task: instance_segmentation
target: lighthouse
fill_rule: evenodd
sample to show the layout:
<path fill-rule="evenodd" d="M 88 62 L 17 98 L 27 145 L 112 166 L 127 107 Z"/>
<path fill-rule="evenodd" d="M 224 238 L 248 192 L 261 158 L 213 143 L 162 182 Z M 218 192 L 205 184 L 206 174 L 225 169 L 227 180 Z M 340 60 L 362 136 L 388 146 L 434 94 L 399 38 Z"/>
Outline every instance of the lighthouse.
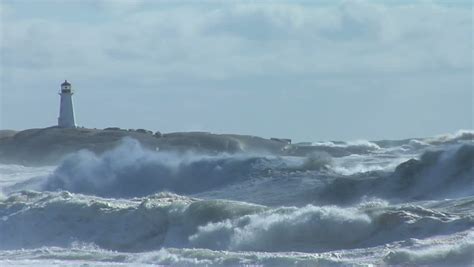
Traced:
<path fill-rule="evenodd" d="M 72 97 L 74 93 L 69 82 L 66 79 L 61 85 L 61 91 L 59 92 L 60 98 L 60 111 L 58 121 L 58 127 L 63 128 L 76 128 L 74 110 Z"/>

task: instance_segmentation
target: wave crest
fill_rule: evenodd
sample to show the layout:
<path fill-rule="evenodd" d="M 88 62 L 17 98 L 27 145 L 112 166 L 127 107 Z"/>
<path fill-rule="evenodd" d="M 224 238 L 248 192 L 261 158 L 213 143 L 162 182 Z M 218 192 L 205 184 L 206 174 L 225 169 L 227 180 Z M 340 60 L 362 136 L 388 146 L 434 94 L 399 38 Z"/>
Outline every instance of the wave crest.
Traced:
<path fill-rule="evenodd" d="M 255 251 L 308 251 L 313 252 L 373 246 L 404 239 L 425 237 L 464 230 L 474 227 L 473 215 L 451 214 L 414 205 L 402 206 L 390 206 L 383 202 L 344 208 L 332 206 L 314 206 L 273 208 L 241 202 L 218 200 L 203 200 L 167 193 L 162 193 L 142 198 L 116 200 L 61 192 L 41 192 L 24 191 L 10 195 L 6 200 L 0 200 L 0 235 L 2 239 L 0 249 L 36 248 L 43 246 L 54 246 L 67 247 L 74 242 L 95 244 L 102 248 L 123 251 L 145 251 L 166 247 L 179 247 Z"/>
<path fill-rule="evenodd" d="M 46 179 L 41 188 L 43 190 L 65 190 L 73 192 L 109 197 L 132 197 L 149 195 L 161 191 L 171 191 L 179 193 L 193 193 L 200 192 L 232 183 L 248 179 L 252 173 L 264 167 L 265 158 L 248 156 L 201 156 L 194 154 L 178 155 L 167 152 L 157 152 L 143 149 L 138 142 L 132 139 L 125 139 L 122 145 L 115 149 L 98 156 L 91 152 L 84 150 L 67 157 L 54 172 Z"/>
<path fill-rule="evenodd" d="M 359 176 L 340 177 L 327 182 L 325 186 L 314 190 L 314 199 L 320 202 L 329 203 L 349 203 L 357 201 L 361 199 L 365 196 L 369 196 L 395 200 L 420 199 L 443 199 L 449 197 L 464 197 L 474 195 L 474 145 L 463 145 L 448 148 L 444 150 L 430 151 L 426 152 L 418 159 L 411 159 L 399 165 L 392 174 L 386 175 L 368 173 L 365 177 Z"/>

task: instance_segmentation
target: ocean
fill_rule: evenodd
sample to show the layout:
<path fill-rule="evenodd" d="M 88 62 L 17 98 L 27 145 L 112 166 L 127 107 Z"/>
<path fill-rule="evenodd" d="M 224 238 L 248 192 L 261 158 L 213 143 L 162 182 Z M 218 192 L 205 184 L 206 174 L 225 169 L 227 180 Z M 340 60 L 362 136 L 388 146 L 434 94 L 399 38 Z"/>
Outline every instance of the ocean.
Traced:
<path fill-rule="evenodd" d="M 474 266 L 474 131 L 460 131 L 442 136 L 391 141 L 315 142 L 309 146 L 337 149 L 346 153 L 336 156 L 323 152 L 316 152 L 306 157 L 273 155 L 265 152 L 245 152 L 234 154 L 205 155 L 190 152 L 186 154 L 147 150 L 133 139 L 124 139 L 120 146 L 101 155 L 83 150 L 67 156 L 56 166 L 40 166 L 0 165 L 0 266 L 48 266 L 52 265 L 85 266 L 376 266 L 394 265 L 403 266 Z"/>

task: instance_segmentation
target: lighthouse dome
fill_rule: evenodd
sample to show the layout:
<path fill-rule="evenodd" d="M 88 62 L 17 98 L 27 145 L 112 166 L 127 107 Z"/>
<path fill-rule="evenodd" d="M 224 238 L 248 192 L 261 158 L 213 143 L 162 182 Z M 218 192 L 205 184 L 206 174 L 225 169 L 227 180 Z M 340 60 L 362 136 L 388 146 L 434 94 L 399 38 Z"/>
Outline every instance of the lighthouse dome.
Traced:
<path fill-rule="evenodd" d="M 71 84 L 66 80 L 60 85 L 63 86 L 70 86 Z"/>

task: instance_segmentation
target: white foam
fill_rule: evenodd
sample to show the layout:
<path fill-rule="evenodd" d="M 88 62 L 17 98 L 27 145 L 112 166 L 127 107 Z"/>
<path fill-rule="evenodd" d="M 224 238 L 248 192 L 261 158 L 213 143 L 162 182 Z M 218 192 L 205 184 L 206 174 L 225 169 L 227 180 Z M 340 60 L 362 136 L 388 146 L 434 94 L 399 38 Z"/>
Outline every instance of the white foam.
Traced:
<path fill-rule="evenodd" d="M 366 148 L 372 150 L 376 150 L 380 149 L 380 146 L 372 142 L 365 140 L 354 140 L 356 141 L 343 142 L 339 143 L 335 143 L 331 141 L 319 142 L 314 142 L 313 141 L 312 146 L 323 146 L 327 147 L 348 148 Z"/>
<path fill-rule="evenodd" d="M 52 173 L 55 167 L 53 166 L 31 167 L 24 166 L 20 165 L 10 164 L 0 164 L 0 192 L 4 188 L 12 185 L 26 181 L 34 177 L 39 177 L 46 176 Z"/>
<path fill-rule="evenodd" d="M 383 258 L 385 262 L 392 265 L 422 265 L 427 266 L 432 265 L 455 266 L 469 266 L 474 264 L 474 239 L 472 233 L 465 239 L 461 240 L 454 244 L 443 244 L 443 242 L 432 243 L 428 246 L 416 249 L 412 248 L 408 249 L 403 248 L 392 251 Z"/>

